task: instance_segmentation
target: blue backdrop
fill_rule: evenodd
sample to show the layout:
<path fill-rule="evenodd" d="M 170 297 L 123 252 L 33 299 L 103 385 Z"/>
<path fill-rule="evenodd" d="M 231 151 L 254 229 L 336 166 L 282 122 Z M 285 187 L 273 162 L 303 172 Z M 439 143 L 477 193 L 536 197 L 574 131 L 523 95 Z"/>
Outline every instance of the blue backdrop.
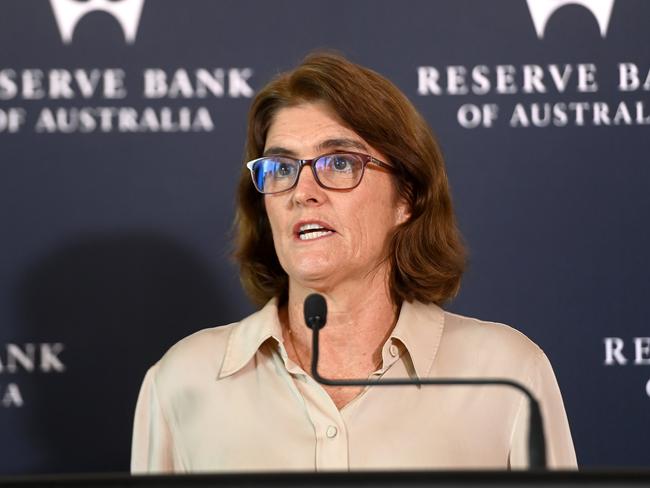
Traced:
<path fill-rule="evenodd" d="M 408 95 L 438 134 L 446 160 L 457 213 L 470 251 L 470 265 L 460 295 L 449 307 L 456 312 L 513 325 L 537 342 L 549 355 L 561 385 L 580 464 L 586 467 L 650 467 L 646 440 L 650 431 L 650 329 L 648 321 L 650 222 L 650 2 L 639 0 L 593 0 L 574 3 L 548 0 L 349 1 L 155 0 L 4 0 L 0 6 L 0 221 L 0 474 L 128 470 L 132 412 L 143 373 L 171 344 L 197 329 L 232 322 L 253 311 L 238 284 L 237 271 L 229 257 L 234 188 L 241 168 L 246 114 L 252 96 L 272 75 L 295 65 L 310 49 L 333 48 L 389 77 Z"/>

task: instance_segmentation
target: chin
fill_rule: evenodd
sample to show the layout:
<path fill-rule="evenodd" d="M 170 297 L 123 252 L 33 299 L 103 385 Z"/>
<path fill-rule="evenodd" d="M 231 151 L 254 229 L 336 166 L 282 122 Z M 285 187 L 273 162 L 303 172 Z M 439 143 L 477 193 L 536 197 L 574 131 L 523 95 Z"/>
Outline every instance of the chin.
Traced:
<path fill-rule="evenodd" d="M 291 280 L 305 287 L 316 289 L 328 288 L 326 287 L 333 279 L 337 268 L 330 263 L 325 264 L 321 263 L 312 263 L 311 265 L 307 264 L 289 270 L 288 274 Z"/>

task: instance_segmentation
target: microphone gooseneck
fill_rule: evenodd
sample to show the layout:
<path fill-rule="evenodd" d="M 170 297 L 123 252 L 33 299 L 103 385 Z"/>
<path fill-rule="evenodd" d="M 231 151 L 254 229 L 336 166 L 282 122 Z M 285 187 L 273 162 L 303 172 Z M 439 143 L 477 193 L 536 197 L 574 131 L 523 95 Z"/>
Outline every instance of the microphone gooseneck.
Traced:
<path fill-rule="evenodd" d="M 545 438 L 541 410 L 538 402 L 528 388 L 513 380 L 498 378 L 471 378 L 455 379 L 451 378 L 395 379 L 376 379 L 372 380 L 360 379 L 331 379 L 323 377 L 318 373 L 319 345 L 319 331 L 325 326 L 327 318 L 327 305 L 323 296 L 315 293 L 309 295 L 304 302 L 304 316 L 306 324 L 312 331 L 312 351 L 311 372 L 313 379 L 322 384 L 330 386 L 409 386 L 428 385 L 451 386 L 471 385 L 494 386 L 506 386 L 514 388 L 523 393 L 529 399 L 529 426 L 528 439 L 529 469 L 546 470 L 546 455 Z"/>

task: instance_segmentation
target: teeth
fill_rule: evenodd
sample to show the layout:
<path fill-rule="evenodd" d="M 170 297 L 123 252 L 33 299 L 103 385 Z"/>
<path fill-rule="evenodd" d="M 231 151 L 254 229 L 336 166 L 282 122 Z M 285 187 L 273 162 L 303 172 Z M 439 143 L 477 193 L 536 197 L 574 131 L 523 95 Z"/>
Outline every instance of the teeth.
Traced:
<path fill-rule="evenodd" d="M 313 223 L 311 224 L 305 224 L 300 227 L 299 231 L 302 232 L 312 230 L 323 229 L 323 227 L 322 226 L 318 224 Z"/>
<path fill-rule="evenodd" d="M 299 229 L 298 234 L 299 239 L 303 240 L 307 240 L 316 239 L 335 232 L 326 228 L 319 224 L 314 223 L 302 224 Z"/>
<path fill-rule="evenodd" d="M 327 235 L 331 233 L 331 231 L 317 231 L 315 232 L 311 232 L 304 234 L 300 234 L 299 237 L 302 240 L 307 240 L 314 239 Z M 320 227 L 315 227 L 318 228 L 322 228 Z"/>

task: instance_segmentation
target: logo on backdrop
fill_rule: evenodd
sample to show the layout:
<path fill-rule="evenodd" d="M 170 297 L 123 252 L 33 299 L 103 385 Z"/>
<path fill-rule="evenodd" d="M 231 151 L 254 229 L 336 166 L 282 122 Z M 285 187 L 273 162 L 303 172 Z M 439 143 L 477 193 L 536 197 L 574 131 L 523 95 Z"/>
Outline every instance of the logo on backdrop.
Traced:
<path fill-rule="evenodd" d="M 634 347 L 625 349 L 626 344 L 624 339 L 619 337 L 604 337 L 605 355 L 604 365 L 608 366 L 625 366 L 629 364 L 636 366 L 641 366 L 643 365 L 650 366 L 650 337 L 634 337 L 632 341 Z M 650 398 L 650 380 L 648 380 L 645 386 L 646 393 Z"/>
<path fill-rule="evenodd" d="M 486 64 L 437 66 L 423 65 L 417 67 L 417 95 L 422 96 L 451 96 L 487 99 L 485 103 L 461 103 L 456 114 L 458 125 L 467 129 L 496 127 L 527 128 L 601 126 L 650 126 L 650 105 L 647 100 L 650 89 L 650 65 L 647 61 L 633 62 L 628 59 L 602 67 L 593 62 L 571 63 L 566 62 L 507 64 L 490 65 Z M 597 20 L 601 35 L 605 39 L 615 0 L 526 0 L 538 37 L 542 39 L 549 20 L 558 9 L 569 4 L 578 4 L 588 9 Z M 604 84 L 607 97 L 598 96 Z M 618 91 L 618 98 L 610 94 Z"/>
<path fill-rule="evenodd" d="M 23 406 L 25 401 L 19 385 L 15 380 L 5 383 L 1 381 L 3 376 L 7 375 L 12 377 L 23 374 L 32 374 L 36 373 L 53 374 L 65 372 L 66 368 L 60 356 L 65 346 L 61 343 L 28 343 L 22 344 L 6 343 L 0 349 L 0 408 L 19 408 Z"/>
<path fill-rule="evenodd" d="M 602 37 L 605 38 L 610 20 L 613 7 L 615 0 L 527 0 L 528 7 L 539 39 L 543 38 L 547 23 L 556 11 L 562 7 L 569 4 L 576 4 L 582 6 L 590 11 L 598 23 L 600 31 Z"/>
<path fill-rule="evenodd" d="M 96 66 L 89 68 L 73 66 L 48 67 L 46 68 L 13 69 L 8 67 L 0 68 L 0 102 L 8 102 L 0 107 L 0 133 L 18 133 L 27 125 L 36 134 L 140 133 L 211 132 L 215 130 L 213 111 L 199 100 L 230 98 L 252 98 L 254 91 L 249 83 L 254 73 L 252 67 L 179 67 L 175 68 L 141 67 L 134 80 L 127 80 L 127 71 L 119 67 L 104 68 Z M 72 40 L 76 26 L 91 11 L 105 11 L 120 23 L 128 44 L 135 41 L 144 0 L 89 0 L 85 2 L 74 0 L 49 0 L 64 43 L 69 44 Z M 81 100 L 81 105 L 73 104 L 73 100 Z M 132 94 L 128 103 L 122 101 Z"/>
<path fill-rule="evenodd" d="M 106 12 L 115 18 L 121 26 L 127 43 L 132 44 L 135 40 L 141 16 L 144 0 L 90 0 L 83 2 L 76 0 L 49 0 L 51 5 L 62 40 L 66 44 L 71 43 L 75 29 L 80 20 L 89 13 L 96 11 Z"/>

